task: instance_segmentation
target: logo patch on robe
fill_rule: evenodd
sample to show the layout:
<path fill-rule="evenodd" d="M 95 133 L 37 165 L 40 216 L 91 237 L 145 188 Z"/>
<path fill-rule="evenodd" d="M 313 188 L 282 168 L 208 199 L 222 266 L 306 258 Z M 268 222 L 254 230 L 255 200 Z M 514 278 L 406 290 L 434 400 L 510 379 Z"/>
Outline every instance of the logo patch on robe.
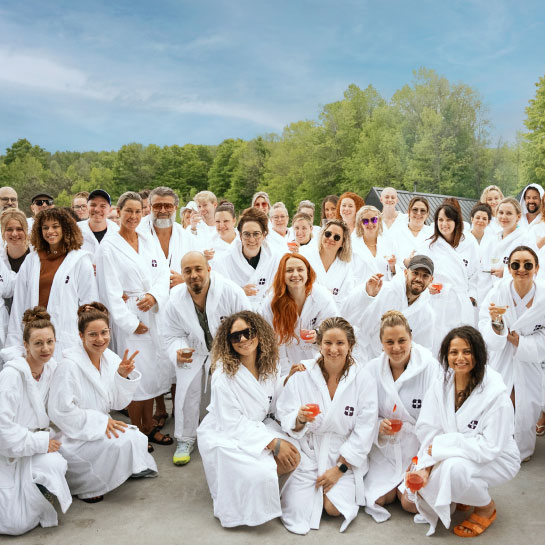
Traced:
<path fill-rule="evenodd" d="M 258 285 L 262 286 L 265 285 L 266 281 L 266 278 L 260 278 L 258 282 Z"/>
<path fill-rule="evenodd" d="M 65 284 L 68 284 L 70 279 L 70 277 L 71 276 L 67 275 L 65 280 Z"/>
<path fill-rule="evenodd" d="M 503 262 L 506 266 L 508 264 L 509 260 L 508 256 L 507 256 L 503 258 Z"/>
<path fill-rule="evenodd" d="M 345 415 L 348 416 L 353 416 L 354 412 L 354 407 L 348 406 L 346 406 L 344 412 Z"/>
<path fill-rule="evenodd" d="M 220 324 L 225 318 L 225 316 L 220 316 L 219 321 L 220 319 Z"/>
<path fill-rule="evenodd" d="M 337 295 L 339 293 L 339 289 L 337 288 L 333 288 L 332 293 L 333 295 Z"/>
<path fill-rule="evenodd" d="M 153 258 L 151 263 L 152 267 L 156 268 L 157 266 L 157 261 L 154 259 Z"/>
<path fill-rule="evenodd" d="M 412 402 L 412 408 L 420 409 L 422 406 L 422 400 L 420 399 L 413 399 Z"/>
<path fill-rule="evenodd" d="M 272 401 L 273 397 L 272 396 L 268 396 L 269 404 L 273 402 Z"/>
<path fill-rule="evenodd" d="M 472 429 L 476 429 L 477 425 L 478 425 L 478 421 L 477 420 L 473 420 L 468 424 L 468 428 Z"/>
<path fill-rule="evenodd" d="M 545 326 L 541 325 L 540 326 L 539 324 L 535 326 L 533 332 L 535 332 L 545 328 Z"/>
<path fill-rule="evenodd" d="M 3 282 L 3 279 L 1 275 L 0 276 L 0 282 Z"/>
<path fill-rule="evenodd" d="M 317 317 L 314 317 L 311 321 L 310 323 L 311 325 L 312 330 L 316 324 L 317 320 Z"/>
<path fill-rule="evenodd" d="M 467 259 L 463 259 L 464 264 L 467 268 L 468 264 L 468 260 Z"/>

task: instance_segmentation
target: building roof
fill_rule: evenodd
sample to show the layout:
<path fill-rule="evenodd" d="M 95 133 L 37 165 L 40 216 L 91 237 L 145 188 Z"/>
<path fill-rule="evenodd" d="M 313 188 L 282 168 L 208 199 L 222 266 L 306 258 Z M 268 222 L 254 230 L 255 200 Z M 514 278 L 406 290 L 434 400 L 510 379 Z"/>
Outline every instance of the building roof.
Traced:
<path fill-rule="evenodd" d="M 412 192 L 396 189 L 398 196 L 398 204 L 396 208 L 400 211 L 406 213 L 408 212 L 408 206 L 411 199 L 416 196 L 425 197 L 429 203 L 430 207 L 430 214 L 426 223 L 432 223 L 435 211 L 442 203 L 445 198 L 452 197 L 456 198 L 460 204 L 464 220 L 470 223 L 470 214 L 472 207 L 480 201 L 465 197 L 416 192 Z M 373 187 L 365 198 L 365 203 L 374 206 L 382 211 L 382 205 L 380 201 L 380 196 L 384 188 L 380 187 Z"/>

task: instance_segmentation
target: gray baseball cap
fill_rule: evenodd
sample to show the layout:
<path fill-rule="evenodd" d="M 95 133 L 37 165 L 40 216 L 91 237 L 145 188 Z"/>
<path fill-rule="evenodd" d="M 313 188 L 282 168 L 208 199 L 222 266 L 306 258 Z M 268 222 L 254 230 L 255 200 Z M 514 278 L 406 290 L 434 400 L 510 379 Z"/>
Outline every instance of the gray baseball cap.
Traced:
<path fill-rule="evenodd" d="M 432 276 L 434 272 L 434 264 L 432 260 L 428 256 L 422 255 L 415 255 L 410 260 L 407 268 L 411 270 L 415 270 L 421 268 L 426 269 Z"/>

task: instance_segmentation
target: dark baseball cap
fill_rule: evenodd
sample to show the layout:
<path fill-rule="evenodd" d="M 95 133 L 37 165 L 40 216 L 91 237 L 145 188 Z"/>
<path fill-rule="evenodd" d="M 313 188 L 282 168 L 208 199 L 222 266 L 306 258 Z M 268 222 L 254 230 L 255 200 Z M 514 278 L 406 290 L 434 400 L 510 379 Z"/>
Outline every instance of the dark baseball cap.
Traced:
<path fill-rule="evenodd" d="M 45 192 L 40 192 L 36 194 L 31 198 L 31 203 L 34 203 L 35 200 L 39 198 L 46 198 L 50 200 L 54 200 L 54 198 L 49 194 Z"/>
<path fill-rule="evenodd" d="M 411 270 L 415 270 L 421 268 L 426 269 L 432 276 L 434 272 L 434 264 L 432 260 L 428 256 L 422 255 L 415 255 L 410 260 L 407 268 Z"/>
<path fill-rule="evenodd" d="M 104 198 L 111 206 L 111 198 L 109 194 L 104 190 L 100 189 L 96 189 L 91 192 L 88 197 L 88 202 L 94 198 L 96 197 L 100 197 Z"/>

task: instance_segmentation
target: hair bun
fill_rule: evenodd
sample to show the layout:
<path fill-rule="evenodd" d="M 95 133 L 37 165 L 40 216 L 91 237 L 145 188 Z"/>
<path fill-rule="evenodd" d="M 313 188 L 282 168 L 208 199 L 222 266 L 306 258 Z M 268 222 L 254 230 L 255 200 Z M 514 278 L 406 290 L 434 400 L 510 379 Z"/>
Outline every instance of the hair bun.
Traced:
<path fill-rule="evenodd" d="M 98 302 L 92 302 L 79 306 L 77 313 L 78 318 L 80 318 L 86 314 L 95 311 L 101 312 L 107 316 L 109 316 L 108 309 L 102 303 Z"/>
<path fill-rule="evenodd" d="M 42 320 L 46 320 L 50 321 L 51 319 L 50 315 L 44 307 L 40 306 L 33 307 L 35 308 L 28 309 L 24 312 L 22 320 L 23 324 L 28 324 L 35 321 Z"/>
<path fill-rule="evenodd" d="M 395 310 L 392 309 L 387 311 L 383 314 L 381 318 L 381 322 L 389 318 L 394 317 L 398 318 L 407 319 L 406 318 L 401 311 Z"/>

